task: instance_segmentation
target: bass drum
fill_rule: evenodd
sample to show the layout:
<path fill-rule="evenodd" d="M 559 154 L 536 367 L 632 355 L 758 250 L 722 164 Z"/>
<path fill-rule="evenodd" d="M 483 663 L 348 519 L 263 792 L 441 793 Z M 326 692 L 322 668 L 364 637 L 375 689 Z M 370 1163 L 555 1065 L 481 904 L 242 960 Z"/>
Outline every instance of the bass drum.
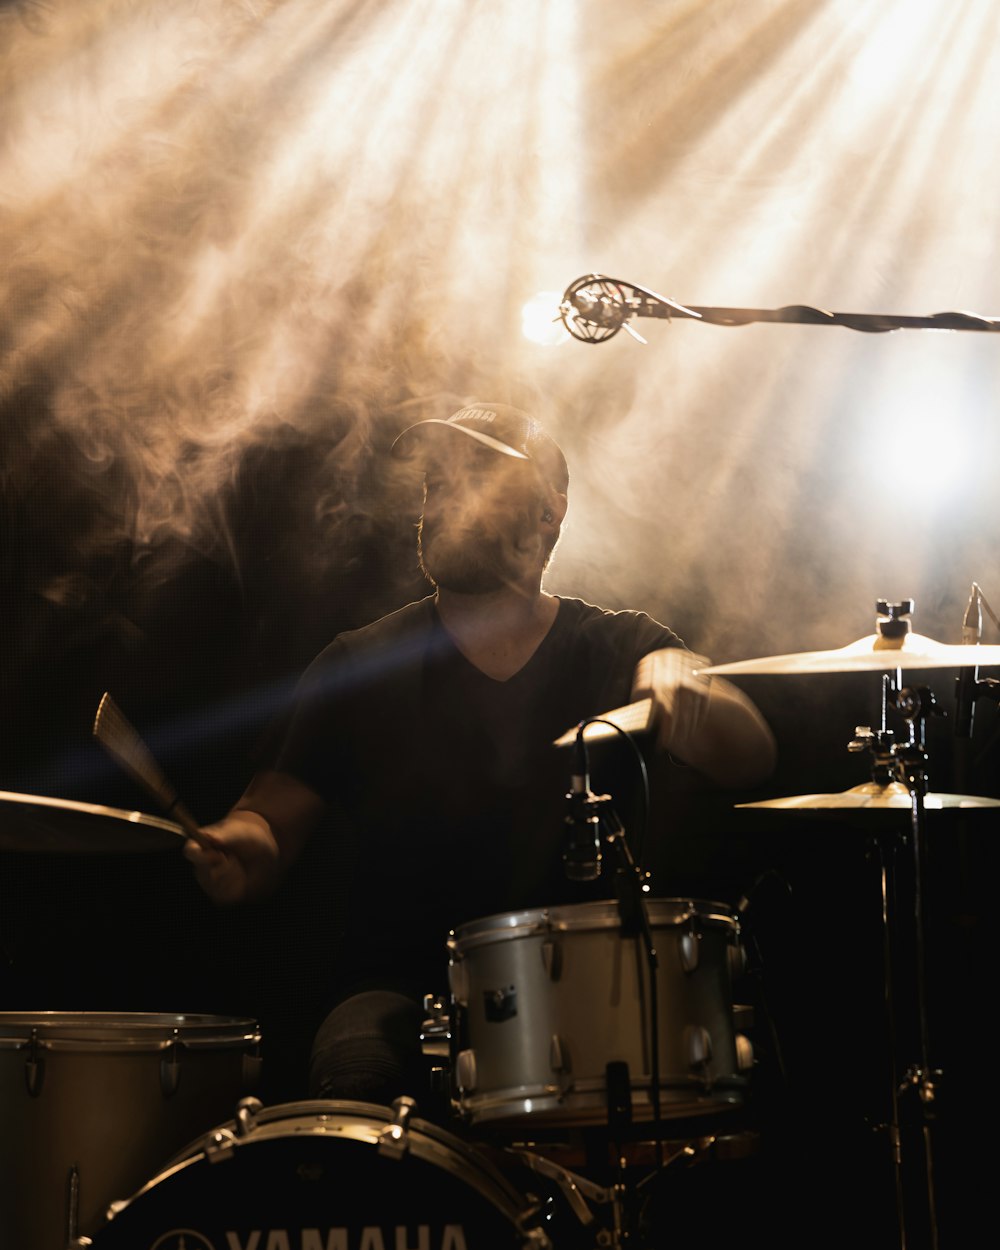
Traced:
<path fill-rule="evenodd" d="M 486 917 L 458 928 L 450 939 L 449 977 L 454 1017 L 451 1040 L 453 1100 L 466 1123 L 528 1128 L 605 1124 L 610 1101 L 625 1103 L 635 1121 L 652 1119 L 652 999 L 646 954 L 641 937 L 623 935 L 617 903 L 598 901 Z M 657 959 L 658 1090 L 662 1116 L 697 1117 L 742 1105 L 752 1053 L 749 1041 L 735 1030 L 731 975 L 743 960 L 737 918 L 720 904 L 688 899 L 653 899 L 646 904 Z M 624 1088 L 611 1089 L 612 1077 Z"/>
<path fill-rule="evenodd" d="M 257 1082 L 261 1036 L 254 1020 L 218 1016 L 80 1012 L 0 1013 L 0 1246 L 8 1250 L 63 1250 L 69 1238 L 98 1227 L 110 1202 L 134 1191 L 198 1133 L 218 1122 Z"/>
<path fill-rule="evenodd" d="M 99 1250 L 432 1250 L 551 1250 L 545 1227 L 549 1204 L 517 1191 L 485 1152 L 418 1118 L 399 1128 L 391 1110 L 374 1104 L 318 1100 L 263 1108 L 254 1100 L 246 1100 L 235 1118 L 191 1145 L 131 1199 L 115 1204 L 103 1229 L 77 1244 Z"/>

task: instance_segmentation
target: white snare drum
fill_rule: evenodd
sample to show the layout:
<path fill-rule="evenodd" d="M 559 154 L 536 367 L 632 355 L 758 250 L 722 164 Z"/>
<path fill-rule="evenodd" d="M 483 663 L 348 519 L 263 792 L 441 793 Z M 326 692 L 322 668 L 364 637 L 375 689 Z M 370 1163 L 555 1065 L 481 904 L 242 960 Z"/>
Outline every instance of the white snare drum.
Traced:
<path fill-rule="evenodd" d="M 122 1203 L 90 1243 L 95 1250 L 211 1250 L 288 1247 L 294 1250 L 395 1250 L 403 1246 L 418 1250 L 550 1250 L 550 1240 L 541 1228 L 540 1204 L 519 1194 L 482 1152 L 427 1122 L 416 1120 L 395 1131 L 390 1109 L 366 1103 L 311 1101 L 240 1111 L 237 1117 L 195 1142 L 129 1201 Z"/>
<path fill-rule="evenodd" d="M 259 1063 L 260 1033 L 252 1020 L 200 1015 L 62 1012 L 6 1013 L 0 1016 L 0 1246 L 29 1250 L 63 1250 L 70 1236 L 95 1229 L 111 1201 L 131 1194 L 189 1140 L 230 1113 L 238 1098 L 255 1085 Z"/>
<path fill-rule="evenodd" d="M 633 1119 L 652 1118 L 649 970 L 642 938 L 622 936 L 617 903 L 601 901 L 492 916 L 459 927 L 449 939 L 452 1006 L 452 1084 L 459 1113 L 471 1123 L 530 1120 L 535 1125 L 584 1125 L 604 1123 L 608 1112 L 607 1064 L 627 1064 L 626 1106 L 630 1094 Z M 749 1042 L 734 1031 L 731 966 L 741 955 L 738 920 L 720 904 L 659 898 L 646 903 L 658 961 L 659 1083 L 661 1115 L 684 1118 L 742 1104 L 752 1054 Z"/>

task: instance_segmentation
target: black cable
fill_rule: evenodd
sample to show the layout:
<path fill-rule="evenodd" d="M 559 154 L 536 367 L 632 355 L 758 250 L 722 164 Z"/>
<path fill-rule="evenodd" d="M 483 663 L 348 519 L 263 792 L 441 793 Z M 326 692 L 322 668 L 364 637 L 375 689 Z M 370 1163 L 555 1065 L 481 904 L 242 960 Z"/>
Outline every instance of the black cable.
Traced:
<path fill-rule="evenodd" d="M 584 733 L 587 725 L 594 724 L 608 725 L 624 738 L 634 754 L 638 767 L 640 779 L 640 792 L 642 803 L 639 821 L 638 842 L 635 853 L 635 858 L 638 868 L 643 871 L 643 859 L 650 814 L 650 792 L 647 767 L 641 751 L 631 735 L 620 726 L 603 717 L 593 717 L 582 720 L 577 727 L 577 733 Z"/>
<path fill-rule="evenodd" d="M 613 823 L 610 840 L 616 848 L 620 863 L 616 868 L 616 893 L 621 911 L 623 901 L 617 883 L 631 876 L 635 883 L 634 901 L 638 904 L 638 915 L 632 915 L 635 909 L 629 901 L 630 921 L 637 926 L 636 938 L 643 942 L 646 958 L 650 1015 L 650 1090 L 657 1169 L 663 1168 L 663 1136 L 659 1050 L 658 989 L 657 981 L 658 961 L 643 886 L 638 883 L 647 875 L 641 864 L 649 820 L 650 804 L 648 773 L 644 757 L 630 734 L 619 726 L 602 717 L 592 717 L 580 722 L 577 728 L 578 735 L 583 735 L 588 724 L 598 723 L 609 725 L 625 738 L 632 749 L 638 765 L 641 782 L 642 807 L 637 855 L 633 857 L 628 844 L 628 834 L 612 807 Z M 622 890 L 629 890 L 629 883 L 625 882 Z"/>

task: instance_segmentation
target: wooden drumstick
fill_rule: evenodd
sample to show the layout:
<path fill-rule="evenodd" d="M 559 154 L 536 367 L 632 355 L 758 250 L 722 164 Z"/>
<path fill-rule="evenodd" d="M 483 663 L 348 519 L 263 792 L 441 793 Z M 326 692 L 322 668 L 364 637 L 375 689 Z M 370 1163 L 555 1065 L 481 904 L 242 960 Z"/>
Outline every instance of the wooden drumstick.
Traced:
<path fill-rule="evenodd" d="M 93 726 L 93 735 L 117 763 L 141 786 L 146 790 L 167 816 L 175 820 L 189 838 L 204 848 L 217 849 L 217 843 L 203 833 L 137 732 L 118 707 L 109 692 L 105 692 L 100 701 Z"/>

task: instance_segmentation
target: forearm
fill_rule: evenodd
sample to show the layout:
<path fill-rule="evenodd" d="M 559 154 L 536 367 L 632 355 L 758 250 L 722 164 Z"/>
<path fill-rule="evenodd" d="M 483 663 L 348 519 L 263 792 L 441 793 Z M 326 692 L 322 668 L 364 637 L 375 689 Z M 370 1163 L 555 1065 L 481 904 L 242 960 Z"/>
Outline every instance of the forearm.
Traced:
<path fill-rule="evenodd" d="M 740 690 L 721 678 L 707 676 L 701 671 L 710 664 L 705 658 L 679 648 L 666 648 L 646 654 L 638 663 L 633 684 L 633 699 L 652 694 L 657 715 L 659 747 L 675 758 L 699 770 L 717 784 L 730 787 L 749 785 L 763 780 L 774 768 L 777 750 L 770 728 L 751 700 Z"/>
<path fill-rule="evenodd" d="M 666 745 L 672 753 L 722 786 L 738 787 L 756 784 L 764 780 L 773 772 L 776 762 L 776 743 L 767 722 L 749 698 L 733 685 L 717 677 L 712 679 L 706 707 L 698 725 L 687 741 Z"/>
<path fill-rule="evenodd" d="M 277 852 L 274 867 L 275 876 L 280 878 L 297 859 L 305 843 L 320 819 L 325 804 L 316 793 L 289 774 L 275 771 L 265 771 L 255 776 L 232 810 L 231 815 L 246 815 L 255 817 L 264 825 L 274 841 Z"/>
<path fill-rule="evenodd" d="M 283 876 L 280 847 L 269 822 L 254 810 L 237 806 L 221 820 L 205 829 L 215 848 L 199 852 L 189 843 L 186 853 L 195 865 L 199 882 L 212 899 L 221 905 L 257 901 L 273 893 Z"/>
<path fill-rule="evenodd" d="M 193 863 L 200 885 L 213 900 L 222 905 L 258 900 L 272 893 L 296 858 L 323 811 L 323 801 L 317 794 L 288 774 L 270 772 L 258 775 L 231 811 L 218 823 L 207 827 L 205 832 L 211 845 L 205 848 L 190 840 L 185 847 L 185 855 Z"/>

